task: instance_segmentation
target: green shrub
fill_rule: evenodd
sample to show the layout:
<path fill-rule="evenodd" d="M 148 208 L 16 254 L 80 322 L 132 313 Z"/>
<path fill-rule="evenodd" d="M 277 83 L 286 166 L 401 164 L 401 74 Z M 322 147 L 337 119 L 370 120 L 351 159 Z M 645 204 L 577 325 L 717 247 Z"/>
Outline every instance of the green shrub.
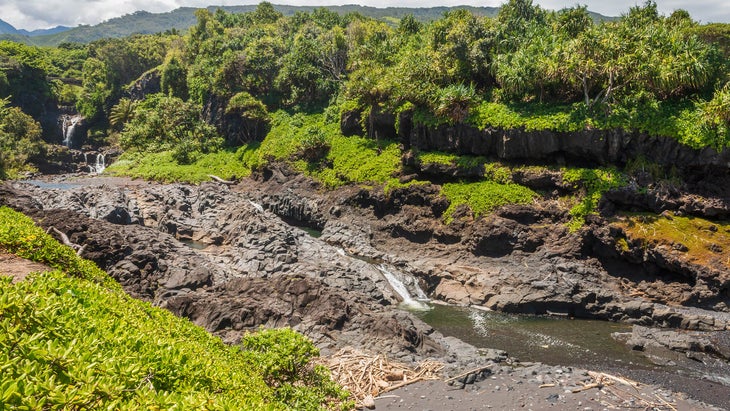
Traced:
<path fill-rule="evenodd" d="M 324 399 L 331 398 L 343 401 L 347 398 L 348 394 L 331 381 L 328 370 L 321 365 L 311 366 L 311 360 L 319 355 L 319 350 L 305 337 L 288 328 L 273 330 L 261 330 L 256 333 L 246 335 L 242 340 L 243 348 L 253 353 L 255 361 L 262 371 L 264 379 L 270 387 L 275 389 L 276 397 L 284 403 L 292 405 L 298 409 L 315 409 L 324 404 L 319 403 Z"/>
<path fill-rule="evenodd" d="M 92 262 L 78 257 L 74 250 L 64 245 L 60 244 L 52 237 L 36 225 L 30 218 L 11 209 L 3 206 L 0 210 L 0 249 L 30 260 L 46 264 L 55 269 L 63 270 L 72 276 L 100 282 L 109 286 L 117 287 L 119 286 Z"/>
<path fill-rule="evenodd" d="M 565 183 L 570 183 L 576 188 L 583 188 L 585 191 L 583 198 L 570 210 L 571 220 L 567 225 L 573 232 L 583 226 L 585 219 L 588 215 L 596 213 L 596 209 L 599 202 L 604 193 L 609 190 L 620 187 L 626 184 L 626 179 L 624 175 L 614 168 L 587 169 L 585 168 L 574 168 L 570 169 L 564 169 L 562 177 Z"/>
<path fill-rule="evenodd" d="M 475 217 L 479 217 L 504 205 L 513 204 L 524 204 L 532 202 L 538 195 L 533 191 L 526 187 L 516 184 L 504 184 L 486 180 L 487 181 L 471 182 L 447 183 L 442 186 L 441 194 L 450 200 L 450 205 L 444 213 L 444 221 L 448 224 L 453 221 L 453 213 L 457 207 L 465 204 L 471 209 Z"/>
<path fill-rule="evenodd" d="M 318 354 L 311 341 L 289 329 L 267 331 L 245 337 L 245 348 L 227 345 L 201 328 L 164 310 L 129 297 L 104 273 L 91 263 L 80 259 L 70 249 L 55 242 L 28 218 L 6 207 L 0 207 L 0 249 L 53 266 L 57 270 L 30 276 L 24 281 L 12 285 L 9 277 L 0 277 L 0 404 L 11 409 L 296 409 L 309 410 L 352 406 L 344 400 L 348 395 L 334 384 L 325 369 L 309 366 L 310 360 Z"/>

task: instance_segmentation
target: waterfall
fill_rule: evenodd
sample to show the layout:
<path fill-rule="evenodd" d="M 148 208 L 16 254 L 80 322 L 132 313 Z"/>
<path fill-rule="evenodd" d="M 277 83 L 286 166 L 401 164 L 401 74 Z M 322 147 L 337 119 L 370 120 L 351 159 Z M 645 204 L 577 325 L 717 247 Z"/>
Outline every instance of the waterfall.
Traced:
<path fill-rule="evenodd" d="M 432 307 L 427 302 L 428 298 L 424 291 L 419 286 L 415 278 L 395 269 L 394 267 L 389 267 L 384 264 L 380 264 L 375 267 L 381 272 L 392 288 L 402 299 L 401 306 L 410 310 L 423 311 L 429 311 Z M 410 295 L 412 291 L 415 296 Z M 411 290 L 409 292 L 409 285 Z"/>
<path fill-rule="evenodd" d="M 101 153 L 99 153 L 96 157 L 96 161 L 94 165 L 89 164 L 90 173 L 93 174 L 100 174 L 104 171 L 106 167 L 105 160 L 105 155 Z M 85 152 L 84 156 L 87 163 L 88 165 L 88 160 Z"/>
<path fill-rule="evenodd" d="M 78 115 L 71 116 L 69 115 L 62 115 L 62 129 L 63 145 L 70 148 L 74 142 L 74 136 L 76 128 L 79 123 L 83 118 L 82 116 Z"/>

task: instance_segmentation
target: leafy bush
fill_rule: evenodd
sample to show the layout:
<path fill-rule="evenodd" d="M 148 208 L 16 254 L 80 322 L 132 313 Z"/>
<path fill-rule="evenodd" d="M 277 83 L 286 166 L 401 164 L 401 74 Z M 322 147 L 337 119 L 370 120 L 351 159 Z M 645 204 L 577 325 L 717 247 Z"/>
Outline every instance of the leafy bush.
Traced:
<path fill-rule="evenodd" d="M 16 284 L 11 284 L 10 278 L 0 277 L 0 368 L 3 372 L 0 384 L 0 405 L 14 409 L 315 409 L 351 406 L 343 399 L 348 395 L 334 384 L 323 369 L 307 365 L 317 351 L 308 339 L 288 329 L 267 331 L 245 337 L 248 349 L 227 345 L 201 328 L 164 310 L 134 299 L 125 294 L 116 283 L 90 262 L 84 262 L 69 249 L 55 242 L 26 217 L 5 207 L 0 207 L 0 249 L 49 264 L 57 269 L 51 272 L 36 274 Z M 102 278 L 99 282 L 85 280 Z"/>
<path fill-rule="evenodd" d="M 444 213 L 444 221 L 448 224 L 453 221 L 453 214 L 457 207 L 463 205 L 467 205 L 472 211 L 475 217 L 480 216 L 496 209 L 504 205 L 513 204 L 524 204 L 532 202 L 538 195 L 533 191 L 526 187 L 516 184 L 504 184 L 492 181 L 486 180 L 485 181 L 473 182 L 447 183 L 442 186 L 441 194 L 450 200 L 450 205 Z"/>
<path fill-rule="evenodd" d="M 563 181 L 567 183 L 572 183 L 575 188 L 581 187 L 585 190 L 585 194 L 581 200 L 570 210 L 571 220 L 568 225 L 571 230 L 576 230 L 583 226 L 586 217 L 591 214 L 595 213 L 598 203 L 605 192 L 611 189 L 620 187 L 626 184 L 626 179 L 624 175 L 614 168 L 589 169 L 583 168 L 563 169 Z"/>
<path fill-rule="evenodd" d="M 41 127 L 35 120 L 16 107 L 7 107 L 8 101 L 0 98 L 0 179 L 16 177 L 21 171 L 29 171 L 33 169 L 29 163 L 29 159 L 42 153 L 44 145 L 41 139 Z"/>

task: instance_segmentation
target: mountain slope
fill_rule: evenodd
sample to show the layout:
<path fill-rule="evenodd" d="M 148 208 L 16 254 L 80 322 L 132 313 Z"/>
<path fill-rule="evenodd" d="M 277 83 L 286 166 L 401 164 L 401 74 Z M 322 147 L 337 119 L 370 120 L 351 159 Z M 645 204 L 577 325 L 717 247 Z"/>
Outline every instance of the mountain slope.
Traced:
<path fill-rule="evenodd" d="M 66 42 L 86 43 L 108 37 L 124 37 L 135 33 L 148 34 L 163 32 L 172 29 L 183 31 L 195 24 L 196 20 L 194 14 L 196 8 L 188 7 L 182 7 L 166 13 L 152 13 L 144 11 L 139 11 L 109 20 L 93 26 L 83 25 L 60 33 L 35 36 L 29 41 L 37 45 L 46 45 L 51 46 Z M 412 14 L 416 19 L 425 22 L 441 18 L 445 12 L 456 9 L 466 9 L 476 15 L 483 16 L 495 16 L 500 9 L 496 7 L 475 7 L 469 6 L 418 8 L 393 7 L 381 8 L 353 5 L 327 6 L 326 8 L 340 14 L 359 13 L 365 16 L 385 20 L 392 23 L 408 14 Z M 300 6 L 274 5 L 275 9 L 279 11 L 286 16 L 291 16 L 298 12 L 311 12 L 320 6 Z M 243 13 L 255 10 L 258 5 L 244 5 L 242 6 L 208 6 L 209 10 L 214 11 L 219 8 L 231 13 Z M 611 18 L 591 12 L 592 17 L 598 20 Z"/>
<path fill-rule="evenodd" d="M 18 34 L 18 31 L 15 27 L 8 23 L 0 19 L 0 34 Z"/>

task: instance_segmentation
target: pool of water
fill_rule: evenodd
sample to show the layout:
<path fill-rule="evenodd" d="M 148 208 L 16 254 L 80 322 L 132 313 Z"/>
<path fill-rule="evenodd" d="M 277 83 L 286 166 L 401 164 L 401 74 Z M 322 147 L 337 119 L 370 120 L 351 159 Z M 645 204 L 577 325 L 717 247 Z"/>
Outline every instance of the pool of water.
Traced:
<path fill-rule="evenodd" d="M 631 350 L 624 344 L 613 339 L 610 333 L 619 332 L 630 332 L 631 326 L 623 324 L 592 320 L 567 319 L 550 317 L 515 315 L 455 306 L 435 305 L 431 311 L 413 313 L 445 335 L 454 336 L 477 347 L 501 349 L 509 353 L 509 355 L 522 361 L 537 361 L 552 365 L 604 367 L 625 364 L 636 366 L 650 366 L 648 360 L 641 354 Z"/>
<path fill-rule="evenodd" d="M 304 231 L 309 235 L 314 238 L 320 238 L 322 235 L 322 231 L 310 227 L 304 226 L 296 226 L 299 228 Z"/>
<path fill-rule="evenodd" d="M 208 244 L 203 242 L 187 239 L 180 239 L 179 241 L 183 244 L 193 249 L 200 250 L 202 250 L 208 247 Z"/>
<path fill-rule="evenodd" d="M 33 185 L 42 189 L 68 190 L 78 187 L 82 184 L 78 183 L 69 182 L 53 181 L 30 180 L 19 180 L 19 182 Z"/>

